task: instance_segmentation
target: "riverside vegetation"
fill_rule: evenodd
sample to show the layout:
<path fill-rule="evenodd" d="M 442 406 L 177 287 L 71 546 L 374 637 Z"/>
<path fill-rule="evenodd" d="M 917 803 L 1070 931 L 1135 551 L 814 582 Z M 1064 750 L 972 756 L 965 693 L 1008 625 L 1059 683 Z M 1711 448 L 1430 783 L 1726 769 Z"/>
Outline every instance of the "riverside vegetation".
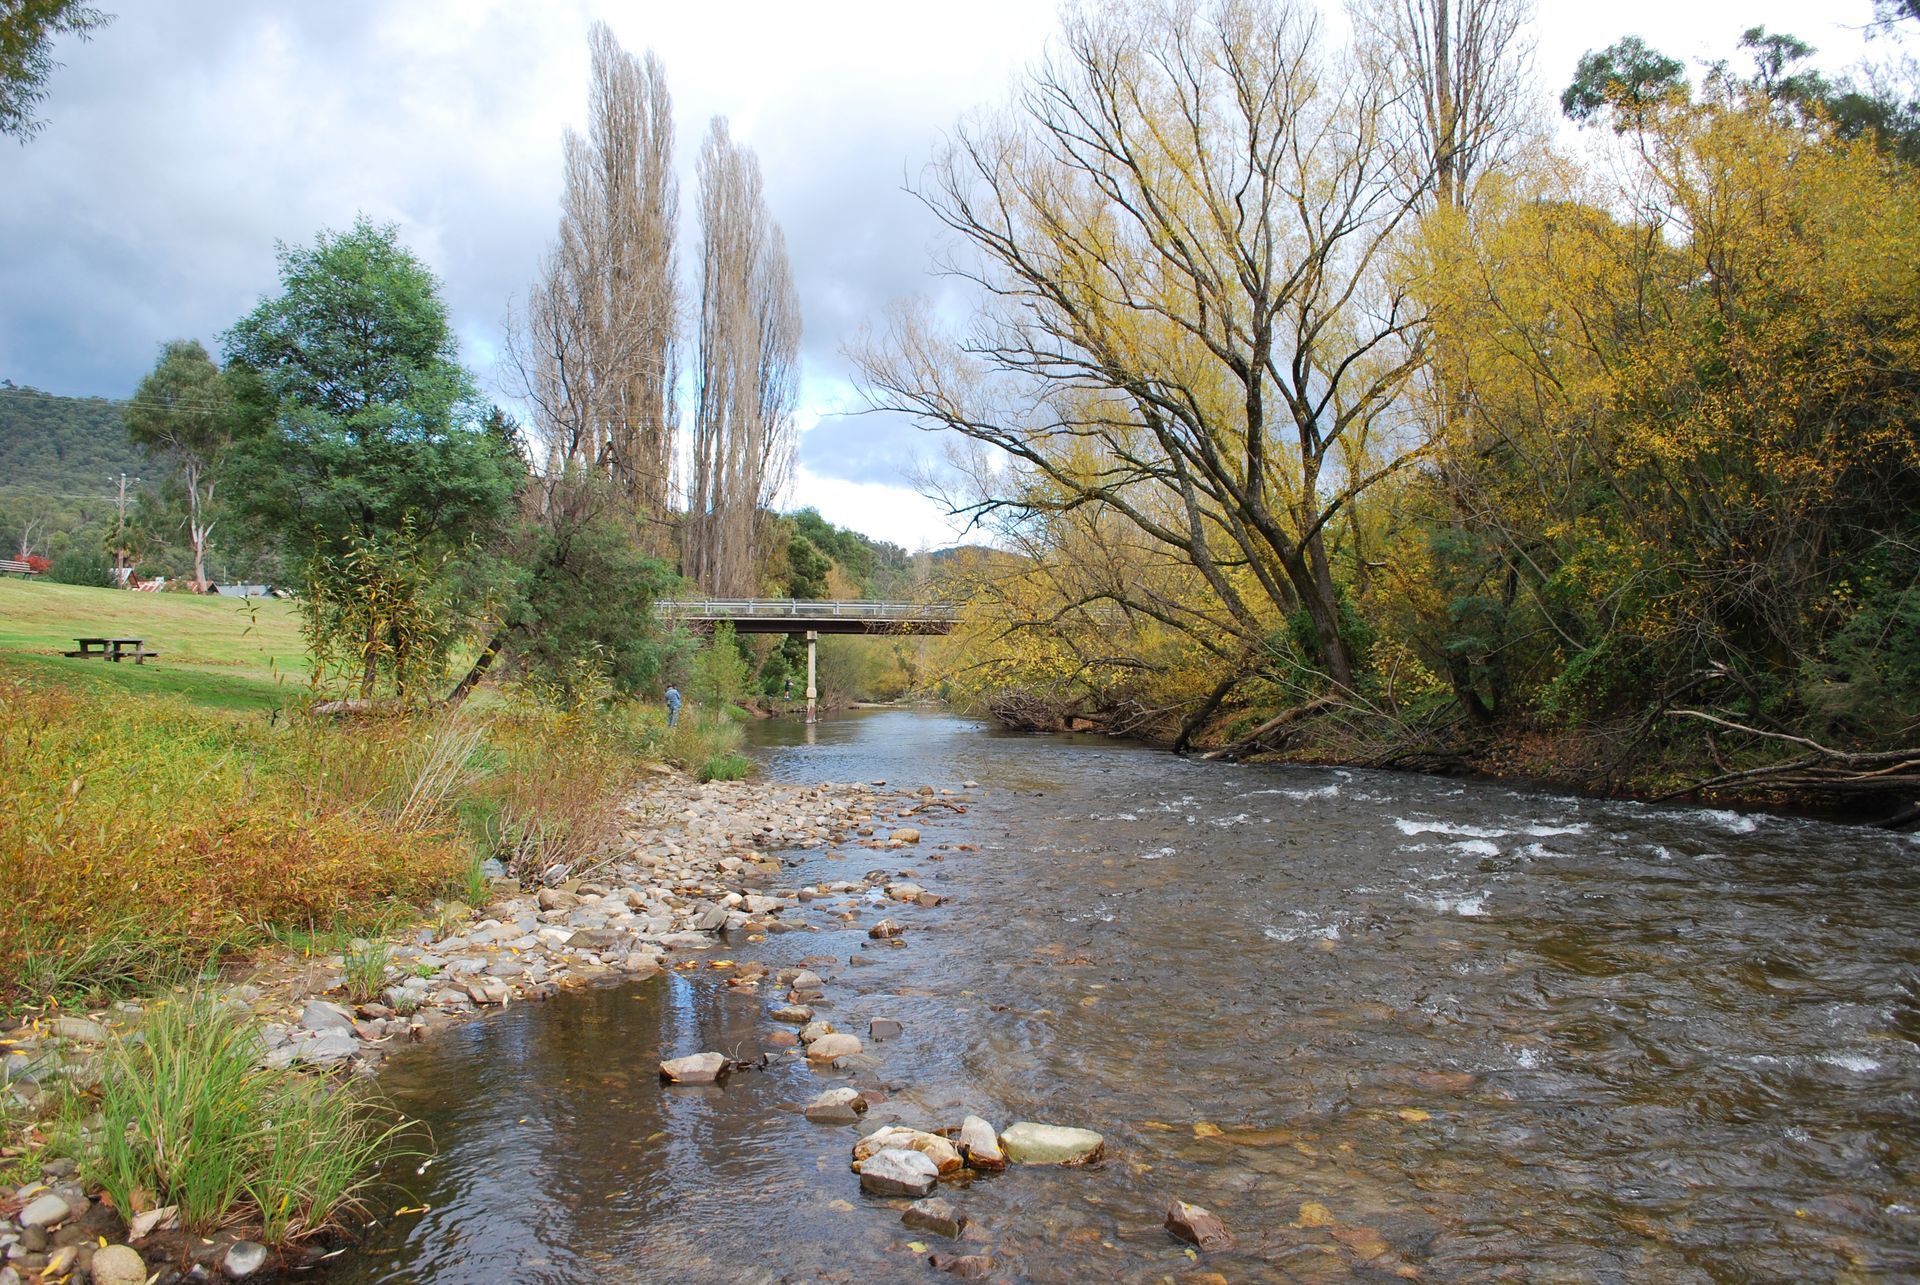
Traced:
<path fill-rule="evenodd" d="M 1600 790 L 1848 804 L 1919 822 L 1920 428 L 1920 125 L 1910 60 L 1863 87 L 1811 71 L 1803 42 L 1756 26 L 1700 82 L 1635 38 L 1587 55 L 1562 103 L 1586 130 L 1580 150 L 1555 145 L 1526 61 L 1529 7 L 1514 0 L 1353 4 L 1353 42 L 1332 48 L 1306 5 L 1235 0 L 1203 10 L 1164 2 L 1073 9 L 1057 56 L 1023 80 L 1007 112 L 964 123 L 926 172 L 920 195 L 954 236 L 956 268 L 992 291 L 969 329 L 905 308 L 861 355 L 872 403 L 960 434 L 947 503 L 993 530 L 1005 552 L 958 569 L 952 589 L 975 605 L 957 643 L 955 695 L 1027 727 L 1090 726 L 1200 747 L 1383 766 L 1530 773 Z M 1884 29 L 1911 35 L 1920 19 L 1912 5 L 1881 5 Z"/>
<path fill-rule="evenodd" d="M 680 764 L 697 774 L 735 759 L 736 724 L 698 710 L 670 733 L 659 710 L 622 702 L 569 709 L 503 691 L 463 710 L 350 721 L 309 717 L 304 686 L 269 677 L 279 657 L 299 654 L 298 622 L 283 606 L 20 584 L 3 585 L 10 631 L 0 656 L 0 764 L 11 785 L 0 819 L 0 1056 L 0 1180 L 21 1186 L 19 1240 L 21 1265 L 59 1274 L 93 1258 L 89 1244 L 137 1228 L 155 1261 L 184 1256 L 190 1243 L 220 1229 L 222 1252 L 242 1232 L 277 1246 L 330 1231 L 358 1208 L 372 1161 L 396 1146 L 419 1145 L 367 1091 L 302 1075 L 248 1002 L 273 1005 L 316 985 L 352 1004 L 432 973 L 389 944 L 426 918 L 447 923 L 500 890 L 603 861 L 619 840 L 619 810 L 646 763 Z M 99 619 L 116 620 L 168 654 L 166 666 L 91 665 L 46 654 Z M 237 972 L 262 978 L 237 990 L 221 981 Z M 307 1070 L 335 1064 L 309 1055 Z"/>

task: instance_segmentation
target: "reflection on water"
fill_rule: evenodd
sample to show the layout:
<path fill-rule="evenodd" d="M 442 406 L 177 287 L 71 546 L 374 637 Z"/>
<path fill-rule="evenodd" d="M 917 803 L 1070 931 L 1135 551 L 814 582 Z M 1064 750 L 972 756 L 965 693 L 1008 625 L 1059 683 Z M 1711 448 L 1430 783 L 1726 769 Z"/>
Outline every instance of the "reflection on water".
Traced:
<path fill-rule="evenodd" d="M 760 724 L 751 733 L 775 777 L 984 787 L 968 816 L 927 822 L 918 853 L 794 854 L 793 885 L 900 867 L 953 902 L 905 913 L 907 948 L 877 949 L 814 902 L 814 931 L 728 946 L 734 958 L 833 957 L 831 1020 L 858 1031 L 876 1014 L 903 1019 L 907 1037 L 876 1048 L 897 1091 L 870 1120 L 954 1125 L 965 1112 L 1086 1125 L 1106 1133 L 1111 1159 L 1086 1172 L 1012 1172 L 951 1193 L 1008 1279 L 1156 1281 L 1196 1266 L 1159 1224 L 1173 1195 L 1213 1208 L 1240 1243 L 1203 1264 L 1237 1280 L 1490 1279 L 1665 1281 L 1880 1279 L 1920 1273 L 1920 846 L 1906 838 L 1812 822 L 1565 798 L 1503 787 L 1362 772 L 1210 766 L 1088 738 L 1014 738 L 950 717 L 879 711 L 820 724 Z M 423 1175 L 403 1172 L 407 1200 L 433 1208 L 382 1230 L 327 1277 L 338 1281 L 687 1281 L 885 1279 L 928 1274 L 897 1209 L 862 1197 L 845 1163 L 856 1130 L 811 1125 L 794 1112 L 824 1081 L 788 1059 L 715 1089 L 661 1089 L 656 1060 L 710 1047 L 747 1057 L 768 1033 L 763 998 L 731 995 L 705 977 L 676 977 L 516 1008 L 393 1063 L 382 1079 L 401 1106 L 431 1123 L 442 1153 Z"/>

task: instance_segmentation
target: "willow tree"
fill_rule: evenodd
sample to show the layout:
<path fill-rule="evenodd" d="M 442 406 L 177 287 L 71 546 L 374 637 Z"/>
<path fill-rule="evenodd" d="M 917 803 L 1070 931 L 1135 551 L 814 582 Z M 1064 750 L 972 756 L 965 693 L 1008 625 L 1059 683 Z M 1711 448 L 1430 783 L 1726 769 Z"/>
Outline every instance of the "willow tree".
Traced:
<path fill-rule="evenodd" d="M 947 334 L 909 312 L 861 358 L 871 400 L 982 443 L 1011 462 L 969 506 L 976 514 L 1100 509 L 1192 568 L 1204 596 L 1173 612 L 1119 583 L 1096 595 L 1194 630 L 1222 628 L 1255 655 L 1289 616 L 1304 612 L 1312 661 L 1336 689 L 1351 690 L 1356 668 L 1328 550 L 1331 524 L 1370 487 L 1418 457 L 1426 446 L 1415 423 L 1402 418 L 1401 393 L 1422 358 L 1421 313 L 1388 268 L 1432 185 L 1414 142 L 1396 128 L 1403 95 L 1383 61 L 1323 53 L 1310 8 L 1236 0 L 1201 6 L 1149 0 L 1070 11 L 1059 52 L 1033 73 L 1005 113 L 959 127 L 923 183 L 922 197 L 961 243 L 952 268 L 983 286 L 990 301 L 965 333 Z M 1364 461 L 1341 453 L 1367 437 Z"/>
<path fill-rule="evenodd" d="M 590 32 L 591 76 L 588 129 L 584 137 L 569 130 L 564 137 L 564 190 L 560 226 L 510 341 L 510 366 L 517 392 L 532 406 L 550 480 L 573 468 L 610 480 L 637 514 L 658 521 L 668 512 L 677 421 L 675 396 L 679 307 L 677 276 L 678 185 L 673 170 L 673 109 L 662 65 L 651 52 L 640 58 L 624 51 L 605 23 L 596 23 Z"/>
<path fill-rule="evenodd" d="M 712 594 L 749 597 L 756 589 L 760 514 L 784 487 L 792 469 L 801 317 L 783 235 L 767 208 L 759 163 L 751 150 L 733 142 L 725 118 L 715 117 L 699 157 L 700 302 L 696 343 L 697 406 L 689 452 L 688 513 L 683 536 L 684 573 Z"/>

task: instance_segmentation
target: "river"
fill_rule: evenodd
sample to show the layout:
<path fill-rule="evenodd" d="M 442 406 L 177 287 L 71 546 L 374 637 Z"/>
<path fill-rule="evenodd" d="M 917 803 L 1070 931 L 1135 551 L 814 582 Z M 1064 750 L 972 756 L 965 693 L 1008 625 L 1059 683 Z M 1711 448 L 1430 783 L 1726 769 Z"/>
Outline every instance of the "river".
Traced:
<path fill-rule="evenodd" d="M 894 1090 L 867 1123 L 957 1124 L 962 1114 L 1083 1125 L 1106 1135 L 1109 1158 L 1086 1170 L 1019 1170 L 944 1191 L 975 1224 L 960 1246 L 901 1226 L 898 1203 L 863 1198 L 846 1162 L 858 1129 L 810 1124 L 795 1110 L 829 1082 L 790 1057 L 711 1089 L 663 1089 L 656 1060 L 710 1048 L 746 1056 L 773 1027 L 761 1014 L 778 995 L 730 995 L 710 970 L 570 994 L 464 1026 L 390 1063 L 381 1080 L 397 1104 L 432 1128 L 436 1160 L 395 1170 L 405 1205 L 430 1208 L 386 1222 L 324 1274 L 329 1281 L 695 1282 L 932 1279 L 926 1249 L 988 1254 L 1009 1281 L 1156 1281 L 1211 1270 L 1230 1280 L 1800 1281 L 1889 1279 L 1920 1273 L 1920 842 L 1816 821 L 1573 798 L 1506 786 L 1370 772 L 1203 764 L 1097 738 L 1008 736 L 952 716 L 885 711 L 753 728 L 754 752 L 774 779 L 980 785 L 967 815 L 929 821 L 919 850 L 786 853 L 792 887 L 897 867 L 951 902 L 895 914 L 910 930 L 896 949 L 807 906 L 818 931 L 727 945 L 734 959 L 830 958 L 827 1018 L 861 1034 L 876 1015 L 902 1020 L 905 1037 L 873 1047 Z M 1203 1204 L 1227 1222 L 1238 1248 L 1196 1260 L 1160 1224 L 1169 1197 Z"/>

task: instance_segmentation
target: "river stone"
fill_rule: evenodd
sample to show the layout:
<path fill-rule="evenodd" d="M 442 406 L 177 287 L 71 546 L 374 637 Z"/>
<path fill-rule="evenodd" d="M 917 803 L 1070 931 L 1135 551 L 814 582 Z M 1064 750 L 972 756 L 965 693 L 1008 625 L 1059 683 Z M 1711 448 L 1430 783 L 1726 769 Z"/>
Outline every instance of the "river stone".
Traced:
<path fill-rule="evenodd" d="M 850 1034 L 832 1033 L 823 1036 L 807 1045 L 807 1057 L 812 1062 L 832 1062 L 839 1058 L 859 1054 L 863 1051 L 863 1045 L 859 1038 Z"/>
<path fill-rule="evenodd" d="M 882 919 L 869 928 L 868 933 L 869 938 L 880 940 L 890 939 L 900 937 L 905 931 L 904 927 L 890 919 Z"/>
<path fill-rule="evenodd" d="M 982 1279 L 991 1273 L 994 1267 L 993 1260 L 987 1255 L 956 1255 L 935 1252 L 929 1256 L 929 1262 L 936 1270 L 965 1279 Z"/>
<path fill-rule="evenodd" d="M 73 1212 L 67 1201 L 57 1194 L 49 1193 L 33 1199 L 19 1213 L 17 1220 L 23 1228 L 38 1228 L 43 1229 L 58 1225 L 71 1217 Z"/>
<path fill-rule="evenodd" d="M 903 1214 L 901 1221 L 909 1227 L 927 1231 L 951 1239 L 958 1239 L 970 1223 L 949 1201 L 937 1197 L 916 1200 Z"/>
<path fill-rule="evenodd" d="M 49 1027 L 51 1035 L 79 1043 L 94 1044 L 104 1043 L 108 1037 L 108 1032 L 101 1024 L 81 1017 L 63 1015 L 54 1018 Z"/>
<path fill-rule="evenodd" d="M 887 838 L 890 843 L 913 844 L 920 842 L 921 834 L 917 828 L 909 827 L 903 827 L 892 831 Z"/>
<path fill-rule="evenodd" d="M 1169 1203 L 1164 1224 L 1167 1230 L 1178 1238 L 1193 1244 L 1205 1252 L 1232 1249 L 1234 1240 L 1222 1220 L 1205 1208 L 1176 1199 Z"/>
<path fill-rule="evenodd" d="M 820 975 L 809 969 L 802 969 L 787 979 L 791 989 L 795 991 L 820 991 L 824 989 L 824 982 Z"/>
<path fill-rule="evenodd" d="M 868 1110 L 868 1101 L 857 1089 L 842 1087 L 827 1090 L 818 1095 L 805 1111 L 806 1119 L 818 1123 L 844 1124 L 857 1122 L 860 1116 Z"/>
<path fill-rule="evenodd" d="M 128 1246 L 115 1244 L 100 1248 L 93 1256 L 90 1267 L 93 1285 L 145 1285 L 147 1274 L 144 1261 L 139 1253 Z"/>
<path fill-rule="evenodd" d="M 730 909 L 723 905 L 714 905 L 705 911 L 695 922 L 694 928 L 703 932 L 718 932 L 727 926 L 730 915 Z"/>
<path fill-rule="evenodd" d="M 465 983 L 465 991 L 476 1005 L 506 1005 L 511 992 L 505 982 L 483 979 L 477 979 Z"/>
<path fill-rule="evenodd" d="M 860 1171 L 860 1184 L 863 1191 L 882 1196 L 924 1197 L 933 1191 L 938 1181 L 938 1172 L 932 1160 L 917 1151 L 892 1148 L 878 1151 L 865 1161 Z"/>
<path fill-rule="evenodd" d="M 222 1271 L 231 1279 L 238 1280 L 247 1278 L 257 1272 L 267 1263 L 268 1251 L 262 1244 L 248 1240 L 240 1240 L 229 1247 L 222 1264 Z"/>
<path fill-rule="evenodd" d="M 351 1057 L 357 1049 L 356 1034 L 350 1025 L 346 1030 L 327 1030 L 310 1040 L 295 1046 L 293 1053 L 295 1060 L 310 1065 L 328 1065 Z"/>
<path fill-rule="evenodd" d="M 573 893 L 554 888 L 542 888 L 537 895 L 537 904 L 542 911 L 567 910 L 578 904 L 578 897 Z"/>
<path fill-rule="evenodd" d="M 964 1166 L 959 1151 L 948 1139 L 935 1134 L 902 1126 L 887 1126 L 868 1135 L 855 1144 L 853 1151 L 854 1167 L 860 1170 L 869 1157 L 888 1149 L 907 1149 L 926 1155 L 935 1164 L 937 1173 L 946 1175 L 958 1172 Z"/>
<path fill-rule="evenodd" d="M 834 1029 L 830 1022 L 823 1019 L 815 1019 L 807 1023 L 799 1033 L 801 1041 L 809 1044 L 830 1034 L 834 1033 Z"/>
<path fill-rule="evenodd" d="M 883 1042 L 901 1037 L 904 1027 L 899 1021 L 889 1018 L 875 1018 L 869 1024 L 869 1038 L 877 1042 Z"/>
<path fill-rule="evenodd" d="M 998 1136 L 990 1123 L 978 1116 L 968 1115 L 962 1122 L 957 1141 L 969 1167 L 986 1172 L 1000 1172 L 1008 1166 L 1006 1156 L 999 1144 Z"/>
<path fill-rule="evenodd" d="M 661 1077 L 671 1083 L 684 1084 L 713 1084 L 725 1074 L 727 1058 L 713 1051 L 698 1054 L 660 1062 L 659 1067 Z"/>
<path fill-rule="evenodd" d="M 345 1007 L 322 1000 L 315 999 L 307 1001 L 303 1008 L 300 1023 L 303 1029 L 315 1031 L 343 1030 L 351 1031 L 354 1017 Z"/>
<path fill-rule="evenodd" d="M 1101 1158 L 1104 1153 L 1104 1139 L 1098 1133 L 1084 1129 L 1031 1122 L 1017 1122 L 1000 1135 L 1001 1145 L 1008 1159 L 1014 1164 L 1073 1166 L 1088 1164 Z"/>
<path fill-rule="evenodd" d="M 769 1015 L 773 1020 L 805 1025 L 814 1019 L 814 1009 L 805 1005 L 784 1005 L 772 1009 Z"/>

